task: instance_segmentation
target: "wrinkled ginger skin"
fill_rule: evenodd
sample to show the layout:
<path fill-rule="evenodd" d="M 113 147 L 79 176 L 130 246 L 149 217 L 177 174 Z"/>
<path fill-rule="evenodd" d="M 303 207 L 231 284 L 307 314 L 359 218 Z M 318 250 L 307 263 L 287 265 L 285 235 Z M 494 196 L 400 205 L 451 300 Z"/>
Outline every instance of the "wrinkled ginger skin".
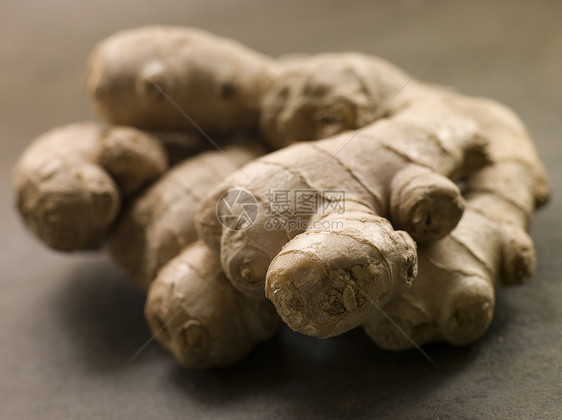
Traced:
<path fill-rule="evenodd" d="M 295 59 L 287 65 L 262 102 L 261 127 L 272 145 L 284 145 L 297 141 L 317 139 L 353 128 L 364 126 L 365 122 L 380 118 L 399 119 L 414 108 L 418 111 L 409 113 L 418 123 L 433 122 L 427 115 L 432 112 L 437 101 L 441 101 L 461 115 L 472 120 L 487 143 L 487 166 L 477 159 L 468 159 L 447 176 L 455 179 L 467 177 L 465 195 L 469 205 L 458 226 L 450 235 L 435 243 L 440 237 L 431 235 L 424 223 L 419 223 L 425 213 L 430 214 L 432 220 L 447 219 L 450 210 L 443 208 L 432 187 L 430 203 L 420 208 L 420 195 L 424 195 L 423 178 L 428 186 L 435 182 L 419 168 L 408 169 L 393 179 L 392 193 L 390 197 L 390 221 L 416 238 L 421 245 L 419 251 L 419 274 L 409 291 L 389 303 L 385 308 L 399 326 L 419 344 L 444 340 L 456 345 L 468 344 L 483 335 L 492 320 L 495 300 L 494 288 L 501 282 L 509 284 L 525 282 L 531 276 L 536 263 L 532 240 L 525 231 L 536 209 L 548 200 L 549 188 L 545 170 L 523 125 L 512 111 L 492 101 L 462 96 L 441 88 L 425 85 L 410 78 L 388 63 L 358 54 L 338 53 Z M 398 350 L 412 347 L 413 343 L 380 313 L 375 312 L 365 329 L 382 348 Z M 286 322 L 291 326 L 303 324 L 303 310 L 303 301 L 313 308 L 319 304 L 309 302 L 292 288 L 285 293 L 279 293 L 292 309 L 281 310 L 285 321 L 289 312 L 297 321 Z M 426 149 L 405 147 L 398 134 L 394 149 L 408 157 L 415 155 L 426 161 L 440 158 Z M 287 255 L 296 252 L 323 257 L 331 252 L 300 244 L 287 250 Z M 322 321 L 315 317 L 307 330 L 322 337 Z M 277 273 L 275 258 L 270 266 L 270 273 Z M 342 311 L 345 306 L 345 300 L 335 302 Z M 283 262 L 285 272 L 295 262 Z M 455 131 L 459 125 L 451 124 L 447 129 Z M 407 177 L 416 181 L 412 184 L 402 179 Z M 274 302 L 280 299 L 268 294 Z M 473 152 L 481 154 L 476 147 Z"/>
<path fill-rule="evenodd" d="M 199 236 L 220 256 L 226 275 L 236 288 L 246 295 L 259 298 L 265 293 L 274 303 L 283 320 L 297 332 L 324 337 L 338 334 L 361 325 L 371 313 L 371 306 L 349 304 L 351 294 L 357 299 L 363 299 L 357 293 L 359 278 L 353 272 L 353 267 L 368 267 L 374 259 L 393 267 L 392 256 L 402 254 L 404 259 L 394 270 L 378 271 L 377 283 L 386 287 L 363 290 L 368 298 L 382 306 L 415 277 L 415 244 L 409 236 L 395 231 L 385 219 L 420 228 L 411 230 L 415 240 L 422 242 L 435 240 L 444 236 L 457 225 L 465 205 L 459 189 L 448 177 L 458 176 L 468 167 L 476 167 L 485 163 L 485 142 L 473 121 L 439 98 L 432 98 L 431 102 L 409 104 L 403 112 L 371 124 L 359 132 L 347 148 L 351 133 L 347 132 L 325 140 L 295 144 L 256 160 L 226 179 L 203 204 L 197 218 Z M 320 200 L 319 208 L 325 208 L 326 200 L 322 192 L 331 189 L 345 190 L 345 214 L 328 214 L 299 215 L 309 221 L 343 221 L 345 227 L 337 233 L 335 228 L 299 230 L 267 229 L 268 221 L 280 214 L 266 214 L 268 190 L 286 191 L 307 190 L 316 192 Z M 217 225 L 215 207 L 219 197 L 230 189 L 244 189 L 252 193 L 261 205 L 256 221 L 246 230 L 225 229 Z M 327 276 L 333 270 L 331 258 L 324 257 L 332 254 L 346 257 L 345 276 Z M 408 200 L 399 200 L 397 205 L 391 207 L 392 197 L 406 190 L 410 191 Z M 364 220 L 379 220 L 370 225 L 373 229 L 368 238 L 363 238 Z M 327 296 L 318 307 L 307 307 L 308 303 L 317 301 L 319 296 Z M 328 249 L 322 246 L 327 237 L 336 238 Z M 291 250 L 289 263 L 285 262 L 287 249 Z M 336 315 L 330 307 L 339 308 Z M 346 285 L 339 284 L 344 277 Z M 322 309 L 328 301 L 327 310 Z"/>
<path fill-rule="evenodd" d="M 201 369 L 232 365 L 248 354 L 255 345 L 266 340 L 276 333 L 280 325 L 280 321 L 272 304 L 265 299 L 257 300 L 249 299 L 234 289 L 222 272 L 220 261 L 202 242 L 196 242 L 166 264 L 150 287 L 145 308 L 145 317 L 154 336 L 166 349 L 170 351 L 183 367 Z"/>
<path fill-rule="evenodd" d="M 258 121 L 260 98 L 275 74 L 275 61 L 233 41 L 193 28 L 153 25 L 118 32 L 99 43 L 91 54 L 88 64 L 85 88 L 92 100 L 99 115 L 106 121 L 117 124 L 124 124 L 151 130 L 167 130 L 197 132 L 199 128 L 211 135 L 229 134 L 238 130 L 251 130 L 257 126 Z"/>
<path fill-rule="evenodd" d="M 206 194 L 230 173 L 264 153 L 263 147 L 256 142 L 244 142 L 225 147 L 223 151 L 207 151 L 185 160 L 172 168 L 143 192 L 125 209 L 113 231 L 108 242 L 110 252 L 114 260 L 120 265 L 133 281 L 146 291 L 159 270 L 165 263 L 178 254 L 183 248 L 197 240 L 195 228 L 195 215 Z"/>
<path fill-rule="evenodd" d="M 308 230 L 291 240 L 272 261 L 269 267 L 265 289 L 266 297 L 274 303 L 284 322 L 294 331 L 321 338 L 339 335 L 362 324 L 375 312 L 377 307 L 402 294 L 409 288 L 417 273 L 417 260 L 415 243 L 405 232 L 395 231 L 387 220 L 363 208 L 347 209 L 341 230 L 336 228 L 329 231 Z M 340 215 L 334 214 L 324 218 L 325 221 L 342 219 Z"/>
<path fill-rule="evenodd" d="M 158 139 L 137 129 L 89 122 L 83 122 L 55 128 L 37 138 L 26 150 L 16 165 L 14 176 L 14 186 L 18 209 L 28 227 L 44 242 L 52 248 L 63 251 L 72 251 L 99 247 L 116 218 L 120 209 L 123 197 L 132 194 L 162 174 L 167 168 L 166 154 Z"/>
<path fill-rule="evenodd" d="M 512 111 L 492 101 L 468 97 L 418 81 L 386 61 L 358 53 L 334 53 L 276 61 L 229 40 L 196 29 L 154 25 L 119 32 L 100 42 L 89 57 L 85 88 L 102 120 L 113 124 L 80 123 L 54 129 L 34 141 L 16 166 L 14 182 L 18 207 L 27 226 L 50 247 L 66 251 L 97 248 L 108 239 L 111 256 L 147 294 L 145 317 L 154 336 L 184 367 L 201 369 L 231 365 L 247 355 L 255 345 L 273 336 L 283 320 L 293 331 L 321 338 L 335 336 L 360 326 L 381 348 L 398 351 L 438 340 L 465 346 L 484 335 L 493 319 L 496 288 L 503 284 L 524 284 L 532 275 L 537 264 L 533 243 L 527 231 L 535 210 L 549 201 L 550 190 L 544 167 L 523 124 Z M 222 195 L 232 190 L 243 190 L 258 203 L 257 219 L 243 229 L 224 226 L 218 216 Z M 210 151 L 182 162 L 183 158 L 210 145 L 228 143 L 232 135 L 241 131 L 264 137 L 277 152 L 255 159 L 265 152 L 255 145 L 235 144 L 222 151 Z M 318 203 L 314 211 L 301 213 L 293 194 L 284 205 L 297 211 L 286 214 L 274 207 L 268 197 L 271 191 L 299 191 L 313 192 Z M 329 191 L 345 191 L 341 207 L 334 206 Z M 284 227 L 269 224 L 276 217 L 289 221 Z"/>
<path fill-rule="evenodd" d="M 280 148 L 295 142 L 323 139 L 347 130 L 357 129 L 392 112 L 397 104 L 390 99 L 408 82 L 408 75 L 388 62 L 379 58 L 353 52 L 320 54 L 308 57 L 291 59 L 281 65 L 278 77 L 264 94 L 261 106 L 260 125 L 266 138 L 273 147 Z"/>
<path fill-rule="evenodd" d="M 384 311 L 393 321 L 376 313 L 365 325 L 365 330 L 381 348 L 392 350 L 404 350 L 413 347 L 412 340 L 419 345 L 434 341 L 446 341 L 454 345 L 466 345 L 480 338 L 487 330 L 493 318 L 496 289 L 502 284 L 520 284 L 529 280 L 537 264 L 532 240 L 526 232 L 535 210 L 548 201 L 550 192 L 545 169 L 524 126 L 510 110 L 490 100 L 457 96 L 454 102 L 477 121 L 489 139 L 489 155 L 491 164 L 469 176 L 466 182 L 467 209 L 456 229 L 441 241 L 419 248 L 419 274 L 409 291 L 386 305 Z"/>

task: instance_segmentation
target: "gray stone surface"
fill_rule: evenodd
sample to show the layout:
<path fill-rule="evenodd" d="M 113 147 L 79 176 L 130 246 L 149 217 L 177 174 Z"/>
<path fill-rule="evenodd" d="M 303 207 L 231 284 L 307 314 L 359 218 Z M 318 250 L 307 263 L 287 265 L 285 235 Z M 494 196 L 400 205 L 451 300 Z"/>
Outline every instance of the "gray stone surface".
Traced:
<path fill-rule="evenodd" d="M 0 52 L 0 419 L 132 418 L 215 418 L 219 419 L 290 418 L 562 418 L 562 262 L 561 177 L 562 145 L 562 7 L 560 1 L 378 1 L 220 1 L 150 2 L 118 1 L 77 2 L 58 0 L 43 2 L 0 0 Z M 466 349 L 434 344 L 425 348 L 437 364 L 433 367 L 416 351 L 397 354 L 381 352 L 359 331 L 324 342 L 283 331 L 235 368 L 205 372 L 184 371 L 153 342 L 135 360 L 127 361 L 150 337 L 142 318 L 143 296 L 133 288 L 102 254 L 63 255 L 46 250 L 25 231 L 13 209 L 8 177 L 14 161 L 31 139 L 54 125 L 93 118 L 81 88 L 84 61 L 94 42 L 116 30 L 148 23 L 192 24 L 234 38 L 273 56 L 299 51 L 357 50 L 382 55 L 413 73 L 429 61 L 422 78 L 456 87 L 468 93 L 494 97 L 513 107 L 528 125 L 547 164 L 553 184 L 554 200 L 538 215 L 532 227 L 539 258 L 538 271 L 529 285 L 502 290 L 498 297 L 496 319 L 484 339 Z"/>

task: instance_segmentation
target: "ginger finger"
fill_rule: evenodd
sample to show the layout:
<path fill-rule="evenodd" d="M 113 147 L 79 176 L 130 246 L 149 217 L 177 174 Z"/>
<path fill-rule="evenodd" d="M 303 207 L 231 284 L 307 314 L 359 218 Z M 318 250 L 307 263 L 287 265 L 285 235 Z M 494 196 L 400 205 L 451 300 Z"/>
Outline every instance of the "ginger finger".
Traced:
<path fill-rule="evenodd" d="M 125 210 L 114 229 L 109 240 L 109 249 L 113 258 L 140 287 L 146 290 L 162 266 L 181 251 L 186 246 L 197 240 L 194 222 L 196 212 L 206 193 L 228 175 L 244 164 L 264 153 L 263 148 L 257 143 L 246 142 L 225 147 L 224 152 L 210 151 L 199 154 L 176 165 L 133 201 Z"/>
<path fill-rule="evenodd" d="M 99 115 L 106 121 L 117 124 L 125 124 L 151 130 L 174 130 L 195 133 L 201 130 L 212 135 L 229 135 L 238 130 L 252 130 L 258 123 L 260 97 L 275 73 L 274 61 L 236 42 L 193 28 L 152 25 L 119 32 L 102 41 L 96 46 L 89 59 L 85 88 L 94 103 Z"/>
<path fill-rule="evenodd" d="M 112 256 L 136 284 L 148 292 L 145 313 L 147 321 L 155 337 L 184 366 L 198 369 L 230 365 L 248 354 L 254 345 L 267 339 L 278 329 L 280 322 L 271 303 L 264 299 L 260 302 L 248 299 L 235 290 L 223 276 L 218 258 L 203 244 L 197 241 L 194 225 L 194 215 L 205 193 L 229 173 L 264 152 L 258 143 L 245 142 L 225 147 L 224 152 L 208 151 L 179 163 L 138 196 L 123 213 L 109 240 L 109 248 Z"/>
<path fill-rule="evenodd" d="M 151 330 L 155 337 L 184 367 L 201 369 L 233 364 L 248 354 L 255 345 L 268 339 L 276 332 L 280 325 L 280 321 L 270 301 L 250 299 L 238 292 L 222 274 L 220 262 L 215 254 L 203 243 L 199 241 L 184 250 L 176 257 L 166 264 L 150 287 L 145 308 L 145 315 Z"/>
<path fill-rule="evenodd" d="M 272 301 L 286 324 L 295 331 L 320 338 L 324 338 L 341 334 L 360 325 L 373 315 L 375 305 L 381 305 L 404 293 L 416 276 L 417 268 L 416 246 L 410 236 L 401 231 L 395 231 L 387 220 L 374 214 L 363 206 L 346 203 L 345 217 L 335 214 L 322 218 L 323 226 L 327 222 L 332 229 L 310 229 L 296 237 L 286 244 L 270 265 L 267 274 L 266 297 Z M 344 220 L 340 230 L 340 220 Z"/>
<path fill-rule="evenodd" d="M 452 231 L 462 216 L 465 205 L 456 185 L 449 179 L 444 176 L 434 172 L 425 167 L 410 165 L 395 176 L 392 182 L 390 198 L 390 218 L 395 226 L 406 231 L 420 243 L 432 242 L 443 237 L 444 233 Z"/>
<path fill-rule="evenodd" d="M 163 173 L 167 167 L 166 152 L 156 137 L 132 128 L 85 122 L 55 128 L 36 139 L 23 154 L 16 166 L 14 177 L 14 187 L 19 211 L 28 227 L 49 246 L 57 250 L 66 251 L 95 248 L 100 245 L 118 214 L 123 196 L 132 194 Z"/>
<path fill-rule="evenodd" d="M 409 291 L 386 306 L 384 310 L 398 326 L 418 344 L 443 340 L 455 345 L 465 345 L 481 337 L 488 328 L 492 320 L 495 300 L 495 289 L 502 284 L 516 284 L 525 282 L 532 276 L 536 263 L 532 240 L 525 231 L 535 210 L 548 201 L 549 187 L 544 168 L 523 125 L 511 111 L 491 101 L 481 99 L 455 97 L 454 101 L 476 120 L 490 139 L 489 152 L 492 163 L 469 177 L 466 182 L 467 210 L 457 228 L 442 241 L 419 249 L 419 275 Z M 383 348 L 393 350 L 412 348 L 412 343 L 382 315 L 376 314 L 365 325 L 366 332 Z"/>
<path fill-rule="evenodd" d="M 409 76 L 385 60 L 357 53 L 347 53 L 323 54 L 292 59 L 282 64 L 279 75 L 264 94 L 261 107 L 260 125 L 269 143 L 277 149 L 298 141 L 306 141 L 327 138 L 346 130 L 356 129 L 392 113 L 400 101 L 390 101 L 391 97 L 408 83 Z"/>

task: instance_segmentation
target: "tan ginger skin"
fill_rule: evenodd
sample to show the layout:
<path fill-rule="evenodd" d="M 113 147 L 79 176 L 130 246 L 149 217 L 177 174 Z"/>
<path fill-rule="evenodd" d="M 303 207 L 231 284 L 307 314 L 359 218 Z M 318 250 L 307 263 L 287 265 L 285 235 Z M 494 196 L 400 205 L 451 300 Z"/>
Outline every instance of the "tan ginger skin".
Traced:
<path fill-rule="evenodd" d="M 224 137 L 238 130 L 250 131 L 257 127 L 260 97 L 275 71 L 275 62 L 239 44 L 196 29 L 152 26 L 119 33 L 100 43 L 90 57 L 87 74 L 86 87 L 100 114 L 106 121 L 157 130 L 181 130 L 191 134 L 200 128 L 222 144 Z M 51 247 L 67 251 L 98 247 L 112 229 L 125 195 L 137 190 L 132 181 L 143 178 L 145 162 L 160 162 L 161 169 L 139 184 L 139 188 L 163 173 L 167 167 L 164 150 L 175 152 L 167 160 L 177 162 L 177 152 L 185 156 L 185 135 L 160 134 L 152 149 L 139 150 L 135 138 L 128 147 L 139 152 L 132 175 L 121 167 L 110 173 L 99 161 L 102 154 L 109 165 L 126 163 L 130 150 L 105 146 L 106 128 L 92 134 L 94 123 L 59 130 L 56 142 L 40 140 L 46 147 L 31 147 L 16 175 L 16 188 L 21 211 L 29 226 Z M 111 236 L 110 247 L 113 256 L 141 287 L 146 289 L 160 267 L 196 238 L 193 225 L 193 214 L 204 193 L 240 165 L 264 152 L 261 146 L 254 145 L 253 149 L 247 146 L 226 147 L 230 161 L 218 152 L 209 152 L 175 167 L 161 182 L 154 185 L 125 211 Z M 240 294 L 237 305 L 247 307 L 240 316 L 248 318 L 247 324 L 240 324 L 236 314 L 230 314 L 230 321 L 249 328 L 239 343 L 222 340 L 199 367 L 220 364 L 246 354 L 252 345 L 271 335 L 280 324 L 272 305 L 264 299 L 261 303 L 243 303 L 248 299 Z M 52 146 L 57 153 L 45 156 L 46 160 L 54 155 L 62 155 L 73 164 L 55 168 L 56 176 L 52 186 L 35 172 L 42 174 L 44 164 L 38 157 Z M 230 299 L 235 299 L 238 294 L 230 285 L 218 288 Z M 90 169 L 97 179 L 85 178 L 75 162 Z M 265 334 L 257 328 L 260 314 L 270 321 L 263 323 Z M 182 277 L 166 284 L 189 284 L 189 278 Z M 212 287 L 202 299 L 212 301 L 215 294 Z M 185 112 L 197 123 L 197 128 L 184 116 Z M 151 136 L 128 127 L 130 133 Z M 251 323 L 252 308 L 256 308 L 255 322 Z M 224 355 L 220 355 L 220 343 L 224 343 Z M 112 185 L 122 177 L 125 184 Z M 123 135 L 119 129 L 111 128 L 111 132 Z M 206 330 L 213 332 L 212 319 Z M 171 100 L 182 109 L 171 106 Z M 188 356 L 175 354 L 181 360 Z M 215 260 L 205 257 L 208 264 Z"/>
<path fill-rule="evenodd" d="M 138 286 L 146 291 L 162 266 L 174 259 L 164 271 L 147 298 L 146 317 L 156 338 L 185 366 L 199 368 L 231 364 L 245 356 L 254 345 L 267 339 L 277 331 L 280 321 L 272 304 L 264 298 L 260 301 L 247 298 L 232 287 L 221 272 L 220 261 L 201 243 L 190 245 L 197 240 L 194 224 L 194 215 L 205 194 L 229 174 L 266 151 L 256 142 L 237 142 L 225 147 L 223 151 L 207 151 L 185 160 L 170 169 L 131 202 L 115 222 L 123 198 L 163 173 L 167 165 L 165 146 L 170 145 L 169 137 L 157 138 L 136 129 L 92 123 L 78 123 L 53 130 L 38 138 L 21 159 L 16 172 L 16 181 L 20 207 L 28 222 L 49 246 L 67 251 L 99 246 L 107 238 L 112 257 Z M 107 195 L 112 199 L 110 213 L 97 203 Z M 186 138 L 178 135 L 175 143 L 185 146 Z M 197 304 L 185 305 L 195 292 Z M 96 175 L 100 181 L 95 182 L 91 174 Z"/>
<path fill-rule="evenodd" d="M 265 299 L 256 300 L 246 297 L 235 289 L 224 275 L 218 257 L 203 243 L 199 241 L 188 247 L 164 266 L 150 287 L 145 308 L 145 315 L 153 335 L 183 366 L 198 369 L 230 365 L 238 361 L 248 354 L 255 345 L 268 339 L 277 332 L 281 322 L 271 302 Z"/>
<path fill-rule="evenodd" d="M 244 357 L 255 345 L 269 338 L 277 331 L 281 322 L 272 304 L 264 298 L 260 300 L 250 299 L 236 290 L 225 277 L 217 255 L 211 252 L 205 244 L 198 242 L 194 225 L 194 217 L 199 204 L 209 190 L 237 168 L 264 153 L 263 147 L 254 142 L 242 142 L 225 147 L 224 152 L 208 151 L 183 161 L 171 169 L 135 199 L 121 216 L 109 239 L 109 248 L 113 258 L 143 290 L 148 291 L 145 315 L 153 335 L 184 366 L 197 369 L 229 365 Z"/>
<path fill-rule="evenodd" d="M 212 136 L 230 134 L 237 130 L 253 130 L 258 124 L 260 100 L 276 71 L 275 61 L 236 42 L 193 28 L 152 25 L 118 32 L 98 44 L 89 58 L 85 88 L 94 103 L 99 115 L 106 121 L 116 124 L 124 124 L 151 130 L 167 130 L 197 132 L 201 129 Z"/>
<path fill-rule="evenodd" d="M 261 106 L 260 125 L 267 140 L 274 148 L 280 148 L 295 142 L 321 139 L 330 137 L 343 131 L 355 129 L 365 126 L 377 118 L 384 117 L 395 109 L 397 103 L 390 100 L 408 80 L 408 75 L 383 59 L 349 51 L 348 53 L 329 53 L 291 59 L 282 61 L 279 73 L 270 87 L 263 96 Z"/>
<path fill-rule="evenodd" d="M 252 160 L 265 153 L 264 149 L 258 142 L 240 142 L 225 147 L 223 153 L 215 150 L 204 152 L 177 164 L 138 196 L 124 211 L 109 238 L 109 249 L 113 258 L 142 289 L 147 290 L 158 271 L 165 263 L 178 254 L 183 248 L 197 240 L 194 221 L 199 206 L 210 190 L 228 175 Z"/>
<path fill-rule="evenodd" d="M 535 264 L 533 245 L 525 231 L 535 209 L 547 201 L 549 192 L 545 172 L 524 127 L 510 111 L 490 101 L 465 97 L 420 83 L 385 61 L 355 53 L 327 54 L 277 63 L 234 42 L 192 29 L 150 26 L 119 33 L 100 43 L 90 58 L 86 88 L 104 120 L 158 130 L 198 130 L 166 99 L 166 95 L 212 135 L 254 129 L 258 123 L 269 143 L 277 148 L 299 140 L 330 139 L 295 145 L 252 162 L 226 180 L 205 202 L 197 217 L 202 242 L 185 245 L 195 240 L 193 222 L 194 204 L 233 168 L 214 167 L 215 151 L 176 166 L 131 203 L 114 225 L 122 200 L 160 176 L 168 167 L 163 139 L 134 129 L 89 123 L 57 129 L 40 137 L 23 156 L 15 173 L 18 204 L 27 224 L 50 246 L 64 250 L 95 248 L 111 232 L 110 248 L 115 259 L 143 289 L 149 289 L 145 315 L 156 338 L 185 366 L 202 368 L 232 364 L 274 333 L 280 322 L 267 295 L 285 322 L 296 331 L 319 337 L 333 336 L 361 325 L 381 347 L 398 351 L 412 346 L 403 331 L 419 344 L 442 339 L 461 346 L 483 335 L 493 317 L 494 287 L 500 283 L 518 283 L 529 279 Z M 334 222 L 329 227 L 293 231 L 266 229 L 266 190 L 313 190 L 327 203 L 326 189 L 345 190 L 345 215 L 330 211 L 306 216 L 307 221 Z M 216 219 L 216 204 L 222 193 L 239 187 L 252 193 L 261 205 L 257 220 L 246 230 L 225 230 Z M 233 160 L 240 165 L 262 152 L 232 149 Z M 465 199 L 453 180 L 466 179 Z M 383 306 L 392 323 L 378 311 Z M 368 125 L 361 131 L 338 133 Z"/>
<path fill-rule="evenodd" d="M 494 102 L 443 93 L 481 126 L 486 135 L 493 164 L 471 176 L 467 185 L 468 209 L 459 226 L 450 236 L 432 245 L 422 245 L 419 251 L 419 274 L 411 289 L 384 308 L 398 325 L 419 344 L 442 340 L 458 345 L 466 344 L 480 337 L 486 330 L 492 320 L 496 287 L 500 281 L 507 283 L 521 283 L 531 276 L 535 263 L 532 241 L 525 232 L 535 209 L 548 201 L 549 190 L 544 168 L 523 125 L 511 111 Z M 405 86 L 405 76 L 380 59 L 362 57 L 354 53 L 318 55 L 301 60 L 294 60 L 294 65 L 286 67 L 262 101 L 261 126 L 272 144 L 282 145 L 295 141 L 321 138 L 328 134 L 365 125 L 365 111 L 371 112 L 371 118 L 388 116 L 402 111 L 404 99 L 392 100 L 398 86 L 392 83 L 397 80 Z M 378 312 L 366 325 L 367 332 L 383 348 L 398 350 L 412 347 L 412 341 Z M 370 67 L 376 70 L 368 77 L 360 70 Z M 404 198 L 412 199 L 416 194 L 403 194 Z M 372 95 L 374 82 L 377 94 Z M 405 96 L 412 96 L 411 87 Z"/>
<path fill-rule="evenodd" d="M 48 245 L 56 250 L 69 251 L 99 247 L 116 218 L 121 207 L 122 198 L 133 194 L 164 172 L 168 167 L 166 153 L 161 143 L 156 137 L 133 128 L 96 123 L 84 122 L 53 129 L 36 139 L 27 149 L 16 165 L 14 176 L 14 186 L 18 208 L 27 226 Z"/>
<path fill-rule="evenodd" d="M 238 289 L 250 296 L 263 296 L 266 273 L 265 293 L 275 304 L 279 313 L 288 325 L 299 332 L 322 337 L 336 335 L 362 324 L 375 309 L 369 300 L 382 305 L 405 291 L 416 274 L 416 244 L 403 232 L 395 231 L 386 219 L 394 220 L 395 226 L 408 228 L 416 240 L 429 241 L 443 237 L 453 229 L 461 217 L 464 203 L 458 187 L 446 177 L 464 173 L 464 169 L 484 163 L 483 141 L 475 123 L 438 98 L 430 104 L 414 105 L 395 117 L 375 123 L 360 132 L 349 147 L 344 147 L 352 134 L 345 133 L 328 140 L 294 145 L 256 160 L 244 168 L 244 174 L 238 173 L 228 178 L 204 204 L 198 216 L 199 230 L 202 239 L 220 254 L 222 263 L 229 278 Z M 313 230 L 292 232 L 266 229 L 268 218 L 263 208 L 268 190 L 312 190 L 321 195 L 323 190 L 335 188 L 345 189 L 345 215 L 327 213 L 312 216 L 312 220 L 341 221 L 346 225 L 341 229 Z M 254 224 L 247 230 L 228 230 L 217 224 L 215 209 L 216 199 L 226 191 L 240 187 L 250 192 L 261 202 L 262 210 Z M 336 273 L 341 269 L 346 272 L 343 277 Z"/>
<path fill-rule="evenodd" d="M 384 310 L 393 323 L 379 313 L 365 324 L 365 330 L 381 348 L 392 350 L 403 350 L 412 347 L 412 342 L 406 338 L 405 333 L 419 345 L 434 341 L 446 341 L 455 345 L 465 345 L 481 337 L 492 322 L 495 300 L 495 289 L 501 284 L 517 284 L 526 282 L 532 275 L 536 263 L 533 243 L 526 231 L 536 208 L 546 203 L 549 196 L 548 183 L 543 165 L 524 126 L 510 110 L 490 100 L 462 97 L 454 98 L 455 105 L 478 121 L 488 140 L 491 164 L 469 176 L 466 182 L 465 196 L 467 200 L 467 208 L 457 228 L 443 240 L 419 248 L 419 273 L 410 290 L 385 306 Z"/>
<path fill-rule="evenodd" d="M 200 235 L 211 248 L 218 251 L 228 277 L 239 290 L 250 296 L 259 296 L 264 292 L 272 300 L 284 321 L 295 331 L 319 337 L 336 335 L 358 326 L 376 315 L 377 309 L 407 290 L 416 273 L 415 246 L 408 238 L 393 230 L 382 217 L 388 218 L 396 227 L 406 229 L 419 243 L 430 242 L 441 238 L 451 231 L 459 220 L 464 204 L 459 192 L 446 177 L 465 176 L 484 164 L 483 145 L 495 134 L 482 113 L 469 112 L 456 94 L 406 79 L 399 72 L 379 79 L 397 83 L 396 90 L 408 84 L 408 88 L 387 111 L 386 118 L 360 130 L 350 147 L 345 146 L 354 133 L 346 133 L 327 140 L 290 147 L 257 160 L 243 169 L 250 179 L 235 173 L 208 199 L 198 217 Z M 312 220 L 344 221 L 344 229 L 313 230 L 292 232 L 266 229 L 268 216 L 263 212 L 248 230 L 234 231 L 222 228 L 215 220 L 214 209 L 217 198 L 226 191 L 237 188 L 249 190 L 264 206 L 266 190 L 312 189 L 320 194 L 323 189 L 342 188 L 346 193 L 346 215 L 314 215 Z M 545 197 L 548 188 L 540 165 L 528 187 Z M 461 312 L 462 303 L 457 299 L 448 310 L 454 316 L 456 304 Z M 521 135 L 515 127 L 506 131 L 513 136 Z M 502 147 L 511 150 L 505 142 Z M 530 151 L 536 156 L 531 143 Z"/>

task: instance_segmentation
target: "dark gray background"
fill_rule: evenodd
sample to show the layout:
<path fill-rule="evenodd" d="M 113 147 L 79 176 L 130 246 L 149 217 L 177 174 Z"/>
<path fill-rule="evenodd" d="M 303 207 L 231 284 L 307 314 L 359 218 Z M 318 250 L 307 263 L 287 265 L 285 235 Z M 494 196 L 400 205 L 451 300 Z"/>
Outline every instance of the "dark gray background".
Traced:
<path fill-rule="evenodd" d="M 452 418 L 562 418 L 562 284 L 560 280 L 562 234 L 560 230 L 562 100 L 562 7 L 559 1 L 403 1 L 180 1 L 138 3 L 131 0 L 84 2 L 57 0 L 51 2 L 4 0 L 0 2 L 0 131 L 1 157 L 0 234 L 0 419 L 39 418 L 298 418 L 313 417 Z M 81 87 L 85 58 L 96 41 L 117 30 L 147 23 L 191 24 L 234 38 L 270 55 L 337 50 L 357 50 L 384 56 L 413 73 L 431 59 L 421 78 L 457 87 L 468 93 L 494 97 L 513 107 L 528 125 L 550 172 L 555 198 L 537 217 L 532 227 L 539 258 L 538 270 L 531 284 L 502 290 L 498 297 L 496 318 L 488 334 L 473 346 L 458 349 L 439 344 L 425 347 L 438 366 L 433 367 L 416 351 L 398 354 L 381 352 L 359 331 L 324 342 L 284 332 L 259 348 L 243 363 L 228 369 L 205 372 L 184 371 L 154 342 L 131 363 L 127 361 L 150 336 L 142 317 L 143 298 L 102 254 L 63 255 L 49 251 L 27 234 L 13 209 L 9 177 L 14 160 L 34 137 L 53 126 L 93 117 Z"/>

